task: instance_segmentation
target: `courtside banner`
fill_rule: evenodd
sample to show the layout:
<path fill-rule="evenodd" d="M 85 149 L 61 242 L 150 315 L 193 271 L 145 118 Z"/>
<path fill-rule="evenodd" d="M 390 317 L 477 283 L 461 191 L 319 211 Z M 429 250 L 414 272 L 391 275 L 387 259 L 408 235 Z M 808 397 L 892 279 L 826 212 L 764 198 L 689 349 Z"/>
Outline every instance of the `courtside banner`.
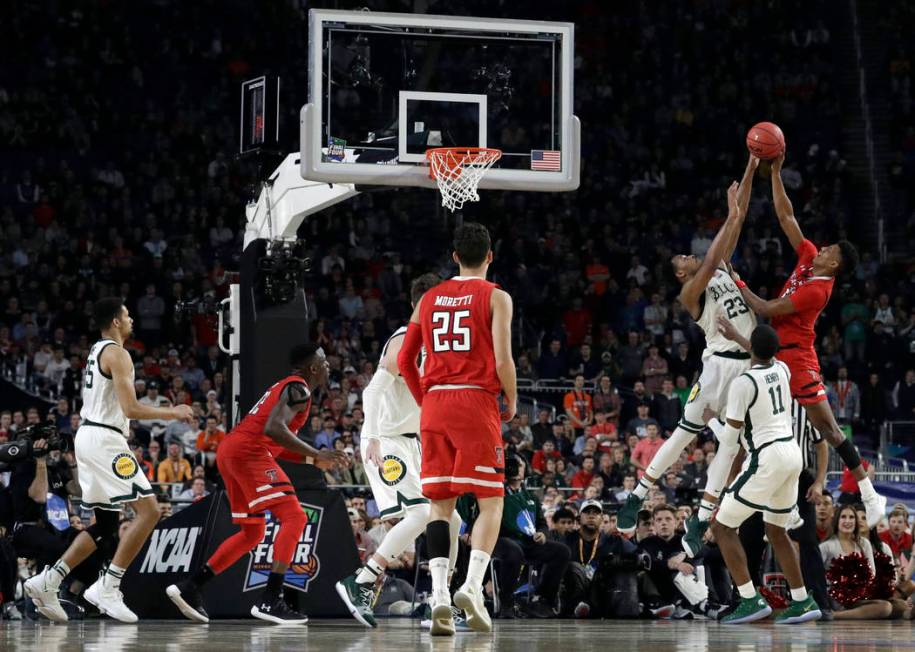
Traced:
<path fill-rule="evenodd" d="M 183 618 L 165 594 L 167 586 L 189 577 L 205 562 L 225 539 L 238 531 L 238 526 L 232 524 L 228 502 L 224 492 L 218 492 L 161 521 L 121 582 L 125 601 L 141 618 Z M 349 616 L 334 590 L 334 583 L 359 567 L 358 554 L 342 495 L 335 490 L 299 490 L 297 497 L 306 515 L 306 526 L 296 548 L 284 585 L 285 595 L 295 609 L 314 617 Z M 279 524 L 268 513 L 265 537 L 252 553 L 245 555 L 234 565 L 208 583 L 204 590 L 205 606 L 211 618 L 242 618 L 250 616 L 250 611 L 265 585 L 273 559 L 273 541 Z"/>

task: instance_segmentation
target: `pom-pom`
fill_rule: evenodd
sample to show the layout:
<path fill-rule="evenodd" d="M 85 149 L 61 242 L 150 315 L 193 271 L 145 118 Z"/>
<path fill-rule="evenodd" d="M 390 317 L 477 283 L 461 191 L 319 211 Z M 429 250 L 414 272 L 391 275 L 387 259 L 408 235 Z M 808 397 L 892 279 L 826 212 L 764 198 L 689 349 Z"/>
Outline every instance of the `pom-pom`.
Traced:
<path fill-rule="evenodd" d="M 886 600 L 893 597 L 896 579 L 896 574 L 892 559 L 884 553 L 875 551 L 874 556 L 876 571 L 874 578 L 871 585 L 871 590 L 869 596 L 872 599 L 882 599 Z"/>
<path fill-rule="evenodd" d="M 873 575 L 866 558 L 859 552 L 835 558 L 826 574 L 829 582 L 829 596 L 845 607 L 848 608 L 869 597 Z"/>
<path fill-rule="evenodd" d="M 789 604 L 786 598 L 766 586 L 759 587 L 759 592 L 773 610 L 780 610 L 788 608 Z"/>

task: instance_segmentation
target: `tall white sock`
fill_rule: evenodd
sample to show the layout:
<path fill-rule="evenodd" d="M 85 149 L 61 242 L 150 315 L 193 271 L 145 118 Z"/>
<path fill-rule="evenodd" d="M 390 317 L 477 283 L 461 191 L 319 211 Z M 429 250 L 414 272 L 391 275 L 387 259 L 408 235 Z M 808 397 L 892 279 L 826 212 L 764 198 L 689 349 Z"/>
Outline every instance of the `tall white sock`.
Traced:
<path fill-rule="evenodd" d="M 490 555 L 481 550 L 474 549 L 471 552 L 465 585 L 471 589 L 475 594 L 481 591 L 484 577 L 490 561 Z"/>
<path fill-rule="evenodd" d="M 752 598 L 756 595 L 756 590 L 754 586 L 752 581 L 748 582 L 748 583 L 738 586 L 738 592 L 741 597 L 747 599 Z"/>
<path fill-rule="evenodd" d="M 450 593 L 448 589 L 448 558 L 444 557 L 433 558 L 429 562 L 429 568 L 432 581 L 433 597 L 434 604 L 450 604 L 451 600 Z"/>
<path fill-rule="evenodd" d="M 876 492 L 871 481 L 869 477 L 865 477 L 864 479 L 858 481 L 860 492 L 863 500 L 868 500 L 876 496 Z"/>
<path fill-rule="evenodd" d="M 117 566 L 111 562 L 103 578 L 103 584 L 109 588 L 118 589 L 126 569 Z"/>
<path fill-rule="evenodd" d="M 660 478 L 673 463 L 677 461 L 681 453 L 685 448 L 697 435 L 678 426 L 671 435 L 664 443 L 652 459 L 645 473 L 653 478 Z M 638 492 L 634 492 L 638 496 Z"/>
<path fill-rule="evenodd" d="M 638 480 L 638 482 L 632 493 L 634 496 L 640 499 L 644 499 L 653 484 L 648 478 L 647 474 Z"/>
<path fill-rule="evenodd" d="M 70 567 L 61 559 L 56 562 L 53 566 L 49 567 L 45 575 L 45 581 L 47 585 L 52 588 L 59 588 L 62 581 L 71 571 Z"/>

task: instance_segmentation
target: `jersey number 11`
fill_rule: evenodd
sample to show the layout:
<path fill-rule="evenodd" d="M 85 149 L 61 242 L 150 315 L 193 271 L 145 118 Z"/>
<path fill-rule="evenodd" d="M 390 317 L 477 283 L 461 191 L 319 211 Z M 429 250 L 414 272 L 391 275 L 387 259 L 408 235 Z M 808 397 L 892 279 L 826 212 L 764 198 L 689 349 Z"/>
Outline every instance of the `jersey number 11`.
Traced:
<path fill-rule="evenodd" d="M 774 387 L 770 387 L 768 391 L 769 393 L 773 408 L 773 416 L 784 412 L 785 410 L 782 397 L 781 388 L 781 384 Z"/>

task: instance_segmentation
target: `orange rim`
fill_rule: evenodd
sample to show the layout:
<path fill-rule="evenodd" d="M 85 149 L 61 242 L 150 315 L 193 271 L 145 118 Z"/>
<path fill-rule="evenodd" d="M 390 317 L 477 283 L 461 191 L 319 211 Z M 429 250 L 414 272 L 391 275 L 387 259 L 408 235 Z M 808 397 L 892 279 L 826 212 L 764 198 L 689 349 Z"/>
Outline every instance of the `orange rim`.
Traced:
<path fill-rule="evenodd" d="M 484 162 L 493 163 L 503 155 L 501 150 L 493 148 L 465 147 L 443 147 L 426 150 L 426 158 L 430 163 L 429 177 L 436 179 L 436 166 L 432 164 L 433 160 L 438 160 L 447 172 L 448 177 L 454 176 L 454 171 L 469 162 L 478 162 L 481 158 Z"/>

